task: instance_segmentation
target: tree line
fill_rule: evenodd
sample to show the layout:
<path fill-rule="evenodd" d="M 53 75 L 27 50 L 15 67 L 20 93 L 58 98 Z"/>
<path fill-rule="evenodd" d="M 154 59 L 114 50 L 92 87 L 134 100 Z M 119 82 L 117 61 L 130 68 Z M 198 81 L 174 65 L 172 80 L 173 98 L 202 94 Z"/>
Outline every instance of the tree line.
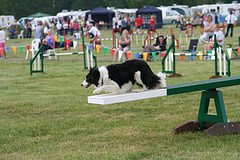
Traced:
<path fill-rule="evenodd" d="M 143 0 L 88 0 L 41 0 L 37 1 L 29 0 L 1 0 L 0 11 L 0 15 L 14 15 L 15 18 L 18 19 L 22 17 L 26 17 L 37 12 L 42 12 L 47 13 L 53 15 L 55 15 L 60 12 L 64 9 L 71 10 L 80 10 L 78 9 L 85 10 L 92 9 L 98 7 L 104 7 L 127 8 L 140 8 L 146 5 L 159 6 L 170 6 L 174 4 L 183 5 L 193 6 L 203 4 L 210 4 L 219 2 L 226 3 L 230 3 L 233 1 L 231 0 L 194 0 L 196 1 L 188 0 L 148 0 L 149 1 Z"/>

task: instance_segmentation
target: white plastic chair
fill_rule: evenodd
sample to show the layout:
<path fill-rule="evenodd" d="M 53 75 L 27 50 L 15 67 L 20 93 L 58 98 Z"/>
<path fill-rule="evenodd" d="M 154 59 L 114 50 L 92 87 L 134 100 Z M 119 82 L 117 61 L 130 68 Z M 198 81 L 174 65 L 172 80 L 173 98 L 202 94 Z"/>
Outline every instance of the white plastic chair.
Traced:
<path fill-rule="evenodd" d="M 32 59 L 34 57 L 35 53 L 34 52 L 38 51 L 40 42 L 42 40 L 38 39 L 33 39 L 31 43 L 31 47 L 30 50 L 27 50 L 26 57 L 25 59 L 28 60 L 29 51 L 33 52 L 32 53 Z"/>

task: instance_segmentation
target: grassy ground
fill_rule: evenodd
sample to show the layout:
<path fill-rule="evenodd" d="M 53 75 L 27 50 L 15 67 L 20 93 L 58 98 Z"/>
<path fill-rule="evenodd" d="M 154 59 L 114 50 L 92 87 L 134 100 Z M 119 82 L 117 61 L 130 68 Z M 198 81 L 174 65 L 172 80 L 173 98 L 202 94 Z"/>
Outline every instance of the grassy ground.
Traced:
<path fill-rule="evenodd" d="M 118 104 L 101 106 L 87 104 L 87 96 L 92 95 L 93 88 L 85 89 L 81 88 L 80 84 L 84 79 L 87 73 L 83 68 L 82 56 L 74 56 L 62 57 L 58 60 L 45 60 L 45 74 L 39 74 L 29 77 L 29 61 L 25 61 L 25 53 L 18 53 L 15 55 L 11 52 L 6 60 L 0 60 L 0 147 L 0 159 L 16 159 L 20 160 L 33 159 L 114 159 L 195 159 L 240 159 L 239 145 L 240 135 L 230 135 L 218 137 L 211 137 L 207 136 L 201 132 L 182 134 L 177 136 L 172 134 L 172 129 L 177 126 L 188 121 L 196 120 L 199 106 L 200 92 L 195 92 L 177 95 Z M 167 79 L 168 85 L 207 79 L 214 74 L 213 61 L 200 61 L 195 59 L 193 62 L 186 60 L 181 62 L 177 60 L 177 72 L 182 74 L 183 78 L 177 78 Z M 231 121 L 239 121 L 240 105 L 240 86 L 235 86 L 220 89 L 223 91 L 228 117 Z M 103 53 L 97 54 L 99 66 L 109 64 L 113 61 L 109 51 L 108 56 L 103 56 Z M 240 62 L 237 60 L 232 60 L 232 75 L 239 75 Z M 161 71 L 161 61 L 155 62 L 148 62 L 154 72 Z M 32 40 L 12 40 L 7 42 L 8 45 L 20 45 L 29 43 Z M 226 44 L 230 42 L 237 44 L 237 34 L 232 38 L 226 39 Z M 103 36 L 110 35 L 110 31 L 103 31 Z M 140 51 L 140 46 L 134 45 L 135 51 Z M 236 28 L 235 33 L 239 33 L 240 28 Z M 106 46 L 111 46 L 111 42 L 106 42 Z M 162 32 L 166 32 L 165 28 Z"/>

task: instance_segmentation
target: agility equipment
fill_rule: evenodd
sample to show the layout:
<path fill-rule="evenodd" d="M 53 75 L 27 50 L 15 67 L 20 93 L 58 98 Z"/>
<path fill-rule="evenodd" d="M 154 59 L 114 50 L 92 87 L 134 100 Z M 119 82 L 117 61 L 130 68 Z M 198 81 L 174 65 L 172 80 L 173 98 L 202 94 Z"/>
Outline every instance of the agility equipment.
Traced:
<path fill-rule="evenodd" d="M 230 59 L 228 56 L 217 43 L 216 39 L 216 35 L 215 34 L 214 49 L 214 53 L 210 54 L 205 54 L 193 52 L 187 53 L 176 53 L 175 50 L 176 47 L 174 35 L 172 35 L 172 41 L 162 60 L 162 72 L 167 74 L 171 74 L 170 77 L 181 77 L 182 75 L 176 73 L 176 56 L 192 56 L 189 58 L 192 58 L 194 56 L 200 56 L 198 57 L 207 56 L 211 56 L 215 55 L 215 61 L 214 66 L 215 72 L 215 76 L 229 76 L 231 75 L 230 68 Z"/>
<path fill-rule="evenodd" d="M 174 133 L 177 134 L 187 132 L 193 132 L 197 131 L 206 130 L 204 132 L 209 135 L 222 135 L 232 133 L 240 133 L 240 122 L 229 122 L 227 116 L 223 98 L 223 95 L 221 91 L 217 90 L 217 88 L 227 87 L 231 86 L 240 85 L 240 75 L 235 77 L 230 77 L 206 80 L 189 83 L 186 83 L 177 85 L 169 86 L 163 89 L 151 90 L 139 93 L 135 92 L 113 95 L 115 94 L 107 94 L 91 96 L 88 96 L 88 103 L 93 104 L 98 104 L 102 105 L 133 101 L 138 100 L 143 100 L 148 98 L 152 98 L 164 96 L 168 96 L 172 95 L 185 93 L 197 91 L 202 91 L 200 102 L 200 104 L 197 121 L 192 121 L 182 125 L 174 129 Z M 209 108 L 210 100 L 214 100 L 215 105 L 216 109 L 216 114 L 209 114 Z"/>
<path fill-rule="evenodd" d="M 70 55 L 83 55 L 83 63 L 84 61 L 83 68 L 85 69 L 89 69 L 95 67 L 97 67 L 97 60 L 96 56 L 92 54 L 92 48 L 93 48 L 92 44 L 90 44 L 91 46 L 86 47 L 84 39 L 84 36 L 82 36 L 82 40 L 83 52 L 78 52 L 60 53 L 55 53 L 55 50 L 51 50 L 46 54 L 44 54 L 43 45 L 37 50 L 32 50 L 32 57 L 33 57 L 30 61 L 30 75 L 32 75 L 34 73 L 44 73 L 44 57 L 49 57 L 49 59 L 58 59 L 57 57 L 61 56 Z M 83 29 L 82 32 L 83 34 Z"/>

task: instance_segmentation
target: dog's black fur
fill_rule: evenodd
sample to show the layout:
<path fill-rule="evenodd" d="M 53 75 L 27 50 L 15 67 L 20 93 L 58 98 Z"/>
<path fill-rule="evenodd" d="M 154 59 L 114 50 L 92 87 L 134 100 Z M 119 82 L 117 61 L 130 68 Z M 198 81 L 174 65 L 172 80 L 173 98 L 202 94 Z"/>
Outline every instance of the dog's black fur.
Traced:
<path fill-rule="evenodd" d="M 139 60 L 130 60 L 120 64 L 112 64 L 106 67 L 106 71 L 104 71 L 108 73 L 101 73 L 101 72 L 99 68 L 92 68 L 86 77 L 86 79 L 82 84 L 82 86 L 89 87 L 93 83 L 96 87 L 100 87 L 104 85 L 108 85 L 105 79 L 101 80 L 100 80 L 104 75 L 102 74 L 108 74 L 107 76 L 109 81 L 116 83 L 118 86 L 120 90 L 124 84 L 131 82 L 132 85 L 137 84 L 143 86 L 147 89 L 152 89 L 166 86 L 165 81 L 165 77 L 163 78 L 154 74 L 149 66 L 145 61 Z M 131 90 L 132 86 L 129 88 L 129 92 Z M 114 92 L 116 91 L 111 91 Z"/>

